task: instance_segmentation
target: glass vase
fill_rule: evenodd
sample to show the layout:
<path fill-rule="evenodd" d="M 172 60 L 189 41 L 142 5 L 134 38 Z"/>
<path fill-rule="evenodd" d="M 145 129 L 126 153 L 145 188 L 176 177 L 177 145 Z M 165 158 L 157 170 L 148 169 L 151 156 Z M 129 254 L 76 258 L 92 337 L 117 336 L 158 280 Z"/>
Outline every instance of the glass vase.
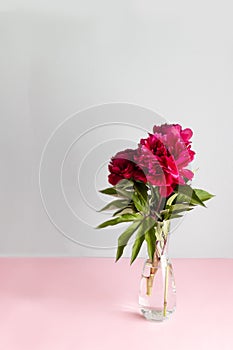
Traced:
<path fill-rule="evenodd" d="M 156 242 L 155 252 L 153 260 L 147 259 L 144 264 L 140 285 L 139 298 L 139 305 L 142 313 L 146 319 L 154 321 L 162 321 L 168 318 L 175 311 L 176 305 L 176 290 L 172 264 L 169 259 L 167 251 L 168 243 L 168 236 L 165 242 Z"/>

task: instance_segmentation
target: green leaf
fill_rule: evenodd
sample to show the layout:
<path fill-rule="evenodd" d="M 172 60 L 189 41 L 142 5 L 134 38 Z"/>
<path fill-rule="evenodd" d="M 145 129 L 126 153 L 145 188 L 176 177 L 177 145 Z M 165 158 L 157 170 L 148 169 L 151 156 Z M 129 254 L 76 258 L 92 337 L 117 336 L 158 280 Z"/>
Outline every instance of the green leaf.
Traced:
<path fill-rule="evenodd" d="M 148 189 L 146 185 L 144 183 L 135 181 L 134 184 L 134 188 L 137 192 L 139 196 L 140 195 L 143 198 L 145 202 L 147 202 L 148 196 L 148 192 L 147 194 Z"/>
<path fill-rule="evenodd" d="M 133 193 L 132 189 L 131 191 L 127 190 L 127 186 L 121 186 L 117 184 L 115 187 L 112 187 L 104 189 L 99 191 L 100 193 L 109 195 L 119 197 L 130 199 L 132 199 Z M 133 189 L 132 185 L 131 183 L 131 188 Z"/>
<path fill-rule="evenodd" d="M 120 197 L 129 199 L 130 200 L 131 200 L 133 196 L 133 192 L 132 191 L 128 191 L 124 189 L 118 188 L 115 190 L 117 191 L 117 195 Z"/>
<path fill-rule="evenodd" d="M 117 195 L 117 191 L 116 191 L 115 187 L 109 187 L 111 188 L 107 188 L 99 191 L 100 193 L 110 195 Z"/>
<path fill-rule="evenodd" d="M 129 240 L 134 233 L 138 228 L 141 223 L 141 221 L 135 221 L 119 236 L 118 241 L 118 245 L 116 257 L 116 261 L 118 261 L 122 255 L 125 247 L 127 244 Z"/>
<path fill-rule="evenodd" d="M 174 213 L 179 213 L 189 211 L 193 209 L 193 205 L 189 204 L 174 204 L 176 205 L 171 205 L 169 208 L 169 210 L 171 214 Z"/>
<path fill-rule="evenodd" d="M 166 205 L 166 209 L 161 212 L 162 215 L 164 220 L 168 220 L 175 217 L 174 215 L 184 212 L 192 210 L 194 206 L 192 204 L 188 203 L 178 203 L 176 204 L 170 205 Z"/>
<path fill-rule="evenodd" d="M 156 238 L 155 235 L 155 230 L 153 226 L 151 229 L 147 231 L 145 235 L 145 239 L 147 243 L 147 247 L 148 255 L 151 260 L 153 260 L 155 249 Z"/>
<path fill-rule="evenodd" d="M 104 228 L 106 227 L 115 225 L 120 223 L 133 221 L 137 220 L 141 220 L 143 216 L 138 213 L 134 213 L 136 214 L 124 214 L 115 218 L 109 220 L 97 226 L 98 230 L 100 228 Z"/>
<path fill-rule="evenodd" d="M 128 214 L 128 213 L 132 214 L 136 213 L 135 209 L 131 206 L 127 206 L 124 208 L 120 209 L 113 213 L 113 216 L 119 216 L 123 214 Z"/>
<path fill-rule="evenodd" d="M 184 216 L 180 214 L 171 214 L 171 217 L 170 215 L 169 219 L 180 218 Z"/>
<path fill-rule="evenodd" d="M 206 201 L 214 197 L 215 196 L 211 194 L 204 190 L 200 189 L 194 189 L 195 194 L 196 194 L 201 201 Z"/>
<path fill-rule="evenodd" d="M 101 212 L 107 210 L 117 209 L 124 208 L 129 204 L 129 201 L 128 200 L 120 199 L 119 200 L 115 200 L 109 203 L 99 211 Z"/>
<path fill-rule="evenodd" d="M 142 244 L 143 243 L 145 238 L 145 234 L 140 234 L 136 239 L 133 246 L 131 258 L 130 264 L 132 264 L 136 258 L 141 248 Z"/>
<path fill-rule="evenodd" d="M 166 205 L 170 206 L 176 198 L 178 195 L 178 193 L 174 193 L 172 196 L 167 199 Z"/>
<path fill-rule="evenodd" d="M 132 199 L 136 208 L 139 212 L 144 212 L 145 207 L 143 202 L 141 202 L 136 193 L 134 193 Z"/>
<path fill-rule="evenodd" d="M 170 215 L 170 213 L 169 209 L 165 209 L 161 211 L 160 212 L 161 217 L 162 216 L 161 220 L 162 218 L 162 221 L 168 219 Z"/>
<path fill-rule="evenodd" d="M 144 219 L 138 229 L 138 230 L 134 244 L 132 248 L 132 252 L 130 264 L 132 264 L 136 258 L 141 248 L 143 242 L 145 238 L 145 233 L 153 227 L 155 223 L 155 220 L 150 217 L 148 217 Z"/>
<path fill-rule="evenodd" d="M 117 183 L 116 188 L 123 188 L 121 189 L 133 188 L 133 181 L 132 181 L 128 179 L 125 179 L 121 180 L 121 181 Z"/>
<path fill-rule="evenodd" d="M 192 207 L 194 206 L 188 203 L 176 203 L 178 204 L 174 204 L 170 206 L 169 207 L 170 211 L 177 210 L 186 210 L 190 208 L 191 207 Z"/>
<path fill-rule="evenodd" d="M 175 191 L 177 194 L 178 192 L 177 201 L 178 202 L 183 201 L 187 202 L 191 204 L 204 206 L 205 208 L 205 204 L 202 201 L 197 195 L 193 189 L 188 185 L 179 185 Z"/>
<path fill-rule="evenodd" d="M 126 179 L 124 179 L 120 181 L 115 187 L 118 194 L 120 196 L 124 198 L 132 199 L 133 193 L 133 181 Z"/>
<path fill-rule="evenodd" d="M 149 207 L 148 196 L 147 190 L 148 190 L 147 186 L 143 183 L 135 182 L 134 184 L 134 188 L 135 192 L 133 194 L 132 199 L 134 203 L 134 204 L 138 211 L 141 211 L 145 213 L 147 212 Z"/>

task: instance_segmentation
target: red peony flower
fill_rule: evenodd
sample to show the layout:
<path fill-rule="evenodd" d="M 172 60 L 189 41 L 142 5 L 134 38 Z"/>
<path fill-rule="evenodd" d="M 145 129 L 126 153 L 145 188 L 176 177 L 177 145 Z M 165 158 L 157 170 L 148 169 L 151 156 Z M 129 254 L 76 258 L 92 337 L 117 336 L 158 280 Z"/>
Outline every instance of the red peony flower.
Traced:
<path fill-rule="evenodd" d="M 179 175 L 176 165 L 173 158 L 168 153 L 166 148 L 162 142 L 154 135 L 150 134 L 148 138 L 141 140 L 137 154 L 135 156 L 135 160 L 138 166 L 142 169 L 146 176 L 147 182 L 155 186 L 159 186 L 161 195 L 166 196 L 170 195 L 173 191 L 173 187 L 174 179 L 178 179 Z"/>
<path fill-rule="evenodd" d="M 136 151 L 137 153 L 137 150 L 127 149 L 125 151 L 119 152 L 111 159 L 111 161 L 109 165 L 109 169 L 110 173 L 108 177 L 109 183 L 113 184 L 111 185 L 116 185 L 117 183 L 123 179 L 133 179 L 133 180 L 146 182 L 146 179 L 144 174 L 140 168 L 135 164 L 134 157 Z"/>
<path fill-rule="evenodd" d="M 181 126 L 177 124 L 168 125 L 167 123 L 160 126 L 154 126 L 153 130 L 155 134 L 149 134 L 148 138 L 141 140 L 139 146 L 140 151 L 136 158 L 138 166 L 143 170 L 147 178 L 147 181 L 152 184 L 160 187 L 160 194 L 163 196 L 167 196 L 171 194 L 177 184 L 185 184 L 186 180 L 192 180 L 193 174 L 190 170 L 185 168 L 193 159 L 195 154 L 191 149 L 191 144 L 190 139 L 192 135 L 191 129 L 184 129 L 183 131 Z"/>
<path fill-rule="evenodd" d="M 112 185 L 116 185 L 121 179 L 129 179 L 151 184 L 159 187 L 161 196 L 166 197 L 170 195 L 177 184 L 184 184 L 193 177 L 193 172 L 186 168 L 193 159 L 195 154 L 191 149 L 191 141 L 192 133 L 191 129 L 184 129 L 178 124 L 165 124 L 158 126 L 154 126 L 153 130 L 154 134 L 150 134 L 146 139 L 142 139 L 136 150 L 128 149 L 117 153 L 111 160 L 109 167 L 110 174 L 109 181 Z"/>

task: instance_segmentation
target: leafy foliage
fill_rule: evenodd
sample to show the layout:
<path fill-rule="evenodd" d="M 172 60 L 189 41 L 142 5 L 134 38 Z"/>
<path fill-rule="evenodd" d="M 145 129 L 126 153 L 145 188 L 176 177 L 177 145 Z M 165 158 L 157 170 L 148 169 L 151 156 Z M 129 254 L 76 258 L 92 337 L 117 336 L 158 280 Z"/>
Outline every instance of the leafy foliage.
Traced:
<path fill-rule="evenodd" d="M 122 256 L 124 249 L 128 242 L 131 237 L 138 228 L 140 226 L 141 222 L 142 221 L 135 221 L 119 236 L 118 241 L 118 247 L 116 257 L 116 261 Z"/>
<path fill-rule="evenodd" d="M 134 214 L 124 214 L 122 215 L 109 220 L 99 225 L 97 228 L 104 228 L 108 226 L 112 226 L 117 224 L 127 222 L 139 220 L 143 217 L 142 216 L 140 213 L 136 213 Z"/>
<path fill-rule="evenodd" d="M 142 220 L 137 233 L 134 244 L 132 248 L 131 263 L 130 261 L 131 265 L 136 258 L 139 252 L 146 235 L 153 227 L 155 223 L 155 222 L 151 217 L 147 217 Z"/>
<path fill-rule="evenodd" d="M 184 213 L 193 209 L 197 206 L 205 207 L 205 202 L 213 197 L 213 195 L 201 189 L 194 189 L 189 185 L 180 185 L 175 188 L 173 193 L 166 198 L 162 200 L 157 187 L 137 181 L 122 180 L 115 186 L 99 191 L 103 194 L 118 197 L 99 211 L 114 210 L 113 218 L 100 224 L 97 228 L 104 228 L 122 223 L 132 222 L 118 238 L 118 246 L 116 256 L 116 262 L 122 256 L 125 248 L 132 236 L 135 235 L 134 243 L 132 247 L 131 260 L 131 264 L 134 262 L 138 255 L 144 241 L 146 241 L 149 259 L 153 259 L 156 243 L 160 241 L 165 240 L 169 232 L 170 219 L 182 217 Z"/>

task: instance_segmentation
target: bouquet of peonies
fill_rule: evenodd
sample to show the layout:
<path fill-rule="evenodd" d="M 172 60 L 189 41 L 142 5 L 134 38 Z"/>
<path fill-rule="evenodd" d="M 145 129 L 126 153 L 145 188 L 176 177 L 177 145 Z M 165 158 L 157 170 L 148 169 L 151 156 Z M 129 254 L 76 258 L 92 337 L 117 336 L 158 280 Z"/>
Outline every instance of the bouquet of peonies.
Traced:
<path fill-rule="evenodd" d="M 124 249 L 131 237 L 135 234 L 135 241 L 132 248 L 131 263 L 135 260 L 145 239 L 148 253 L 150 260 L 159 259 L 162 255 L 165 248 L 169 232 L 170 220 L 174 218 L 179 218 L 187 211 L 191 210 L 197 205 L 205 206 L 204 202 L 214 196 L 205 191 L 200 189 L 193 189 L 190 185 L 190 181 L 193 177 L 193 172 L 187 168 L 189 164 L 194 158 L 195 153 L 191 148 L 191 143 L 192 131 L 188 128 L 184 129 L 178 124 L 164 124 L 159 126 L 155 125 L 151 134 L 146 138 L 141 140 L 136 149 L 127 149 L 116 154 L 111 160 L 109 166 L 109 174 L 108 179 L 112 187 L 99 191 L 104 194 L 116 197 L 113 201 L 106 205 L 102 210 L 114 210 L 113 217 L 109 220 L 99 225 L 98 228 L 101 228 L 127 222 L 131 222 L 127 229 L 121 234 L 118 240 L 118 247 L 116 257 L 116 261 L 122 256 Z"/>

